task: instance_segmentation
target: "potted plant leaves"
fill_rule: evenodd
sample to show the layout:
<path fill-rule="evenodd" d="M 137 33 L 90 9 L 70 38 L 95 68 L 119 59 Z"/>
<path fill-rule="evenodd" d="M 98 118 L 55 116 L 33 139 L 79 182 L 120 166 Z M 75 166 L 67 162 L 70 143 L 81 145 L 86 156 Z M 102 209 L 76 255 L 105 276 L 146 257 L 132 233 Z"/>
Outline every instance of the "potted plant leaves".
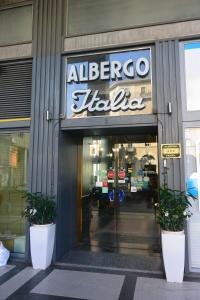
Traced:
<path fill-rule="evenodd" d="M 172 282 L 182 282 L 184 273 L 185 251 L 185 239 L 184 228 L 185 220 L 191 216 L 190 210 L 189 212 L 190 203 L 187 196 L 185 192 L 180 191 L 171 189 L 165 184 L 164 186 L 159 188 L 159 202 L 155 203 L 156 209 L 157 222 L 160 224 L 162 231 L 161 235 L 162 245 L 162 251 L 165 270 L 167 281 Z"/>
<path fill-rule="evenodd" d="M 30 244 L 31 256 L 32 264 L 34 269 L 45 269 L 51 264 L 53 252 L 55 236 L 55 225 L 56 207 L 54 199 L 51 197 L 43 195 L 40 193 L 31 193 L 27 192 L 25 196 L 27 205 L 22 214 L 26 218 L 30 225 Z"/>

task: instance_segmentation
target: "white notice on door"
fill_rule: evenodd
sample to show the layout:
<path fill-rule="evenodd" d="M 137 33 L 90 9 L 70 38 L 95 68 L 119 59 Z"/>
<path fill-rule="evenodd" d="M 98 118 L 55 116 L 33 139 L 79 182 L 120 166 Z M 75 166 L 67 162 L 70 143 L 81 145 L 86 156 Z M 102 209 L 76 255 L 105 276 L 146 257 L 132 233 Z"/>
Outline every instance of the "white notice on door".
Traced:
<path fill-rule="evenodd" d="M 137 188 L 135 186 L 131 186 L 131 192 L 137 192 Z"/>

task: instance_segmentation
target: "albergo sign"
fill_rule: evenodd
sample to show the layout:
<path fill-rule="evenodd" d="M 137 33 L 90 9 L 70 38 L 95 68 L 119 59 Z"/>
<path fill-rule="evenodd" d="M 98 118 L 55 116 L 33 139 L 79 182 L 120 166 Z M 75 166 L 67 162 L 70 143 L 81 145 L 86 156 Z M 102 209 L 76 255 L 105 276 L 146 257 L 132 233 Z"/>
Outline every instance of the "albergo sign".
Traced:
<path fill-rule="evenodd" d="M 73 57 L 68 58 L 66 67 L 67 115 L 69 117 L 75 117 L 109 115 L 114 115 L 116 111 L 118 116 L 119 112 L 128 114 L 132 111 L 139 111 L 146 108 L 145 98 L 151 98 L 151 72 L 150 49 L 142 49 L 139 50 L 110 53 L 104 53 L 96 55 Z"/>

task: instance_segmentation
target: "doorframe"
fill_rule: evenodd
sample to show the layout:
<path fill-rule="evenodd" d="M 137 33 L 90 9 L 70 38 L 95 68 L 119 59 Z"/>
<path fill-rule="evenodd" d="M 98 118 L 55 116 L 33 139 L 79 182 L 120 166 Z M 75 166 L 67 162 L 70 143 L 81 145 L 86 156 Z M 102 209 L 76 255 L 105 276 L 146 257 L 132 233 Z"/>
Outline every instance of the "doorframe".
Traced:
<path fill-rule="evenodd" d="M 77 164 L 77 242 L 80 242 L 82 234 L 82 183 L 83 159 L 83 137 L 82 140 L 81 138 L 82 142 L 78 144 L 77 159 L 78 163 Z"/>

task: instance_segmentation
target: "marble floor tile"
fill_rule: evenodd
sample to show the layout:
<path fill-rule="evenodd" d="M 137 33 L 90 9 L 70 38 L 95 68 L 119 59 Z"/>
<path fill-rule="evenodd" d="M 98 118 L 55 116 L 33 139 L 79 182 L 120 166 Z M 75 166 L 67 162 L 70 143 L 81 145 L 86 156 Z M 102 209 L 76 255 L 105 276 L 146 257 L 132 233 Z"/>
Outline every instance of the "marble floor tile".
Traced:
<path fill-rule="evenodd" d="M 31 267 L 27 267 L 21 271 L 7 281 L 1 285 L 0 286 L 0 300 L 4 300 L 12 294 L 18 289 L 22 286 L 28 281 L 36 275 L 39 271 L 40 270 L 35 270 Z"/>
<path fill-rule="evenodd" d="M 181 300 L 200 300 L 200 283 L 194 282 L 172 283 L 168 283 L 166 280 L 162 279 L 152 278 L 138 277 L 137 279 L 134 297 L 133 300 L 174 300 L 172 299 Z"/>
<path fill-rule="evenodd" d="M 0 276 L 4 275 L 5 274 L 16 267 L 15 265 L 8 265 L 4 266 L 1 266 L 0 269 Z"/>
<path fill-rule="evenodd" d="M 104 300 L 118 300 L 124 280 L 125 276 L 121 275 L 117 275 L 102 273 L 87 272 L 66 270 L 61 270 L 55 269 L 40 283 L 30 292 L 32 293 L 57 296 L 64 297 L 68 297 L 81 299 Z"/>

